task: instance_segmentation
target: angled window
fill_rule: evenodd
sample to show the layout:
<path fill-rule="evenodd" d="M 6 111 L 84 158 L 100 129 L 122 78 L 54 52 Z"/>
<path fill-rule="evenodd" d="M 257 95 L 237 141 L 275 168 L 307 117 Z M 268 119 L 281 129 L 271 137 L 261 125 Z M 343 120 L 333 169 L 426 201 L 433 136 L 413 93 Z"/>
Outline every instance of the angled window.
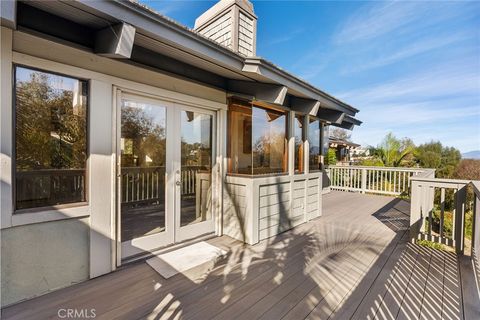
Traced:
<path fill-rule="evenodd" d="M 15 72 L 15 206 L 17 210 L 81 202 L 86 201 L 87 126 L 87 82 L 81 80 L 17 66 Z"/>
<path fill-rule="evenodd" d="M 228 173 L 255 175 L 287 173 L 287 146 L 286 142 L 287 112 L 258 106 L 245 102 L 234 101 L 229 105 L 228 128 Z"/>
<path fill-rule="evenodd" d="M 306 139 L 306 132 L 305 128 L 304 123 L 305 116 L 303 115 L 296 114 L 294 121 L 294 127 L 295 149 L 295 156 L 294 161 L 295 161 L 294 165 L 295 173 L 304 173 L 304 143 Z"/>
<path fill-rule="evenodd" d="M 309 128 L 308 132 L 309 150 L 309 171 L 312 172 L 321 170 L 321 144 L 320 140 L 321 132 L 320 134 L 322 128 L 321 123 L 319 119 L 313 117 L 309 117 Z"/>

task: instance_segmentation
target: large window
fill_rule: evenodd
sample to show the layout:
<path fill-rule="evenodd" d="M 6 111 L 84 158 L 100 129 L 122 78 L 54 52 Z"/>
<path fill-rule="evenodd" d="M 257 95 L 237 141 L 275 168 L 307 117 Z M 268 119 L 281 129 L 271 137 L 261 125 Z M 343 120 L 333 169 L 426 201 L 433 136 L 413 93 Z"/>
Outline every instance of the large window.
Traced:
<path fill-rule="evenodd" d="M 304 123 L 305 115 L 295 115 L 294 124 L 295 151 L 295 161 L 294 165 L 295 173 L 304 173 L 304 141 L 306 140 L 305 133 L 305 128 Z"/>
<path fill-rule="evenodd" d="M 322 169 L 321 164 L 321 147 L 322 149 L 321 142 L 321 134 L 322 126 L 320 120 L 313 117 L 309 117 L 309 128 L 308 132 L 309 150 L 309 168 L 310 172 L 317 171 Z"/>
<path fill-rule="evenodd" d="M 283 173 L 287 172 L 286 124 L 287 122 L 287 112 L 257 106 L 252 104 L 233 101 L 229 107 L 228 130 L 229 134 L 228 139 L 228 156 L 229 160 L 228 173 L 255 175 Z"/>
<path fill-rule="evenodd" d="M 87 82 L 72 78 L 29 69 L 22 67 L 15 67 L 15 209 L 25 209 L 86 201 L 86 189 L 87 131 Z"/>

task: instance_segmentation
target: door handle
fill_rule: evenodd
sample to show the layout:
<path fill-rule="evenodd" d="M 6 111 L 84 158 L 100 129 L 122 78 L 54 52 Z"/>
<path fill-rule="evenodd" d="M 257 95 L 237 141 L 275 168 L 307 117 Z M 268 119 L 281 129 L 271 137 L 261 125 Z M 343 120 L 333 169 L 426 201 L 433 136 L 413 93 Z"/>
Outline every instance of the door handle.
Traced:
<path fill-rule="evenodd" d="M 181 186 L 181 182 L 180 181 L 176 181 L 176 183 L 174 183 L 178 186 Z"/>

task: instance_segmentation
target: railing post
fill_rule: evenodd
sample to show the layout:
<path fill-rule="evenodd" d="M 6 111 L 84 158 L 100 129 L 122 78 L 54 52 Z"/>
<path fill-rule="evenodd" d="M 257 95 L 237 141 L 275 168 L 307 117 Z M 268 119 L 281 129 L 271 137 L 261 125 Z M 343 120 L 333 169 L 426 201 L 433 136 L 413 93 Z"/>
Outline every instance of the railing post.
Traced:
<path fill-rule="evenodd" d="M 362 168 L 361 175 L 361 193 L 366 193 L 367 185 L 367 170 L 366 168 Z"/>
<path fill-rule="evenodd" d="M 467 185 L 462 185 L 464 186 L 459 186 L 457 193 L 456 191 L 455 206 L 456 210 L 455 211 L 455 220 L 454 222 L 455 226 L 454 230 L 455 250 L 457 254 L 462 254 L 463 256 L 464 250 L 464 219 L 465 213 L 466 193 Z"/>
<path fill-rule="evenodd" d="M 422 190 L 421 186 L 418 181 L 411 181 L 411 197 L 410 220 L 410 238 L 413 243 L 417 237 L 423 222 L 423 219 L 421 209 L 421 201 L 422 203 L 421 194 Z"/>

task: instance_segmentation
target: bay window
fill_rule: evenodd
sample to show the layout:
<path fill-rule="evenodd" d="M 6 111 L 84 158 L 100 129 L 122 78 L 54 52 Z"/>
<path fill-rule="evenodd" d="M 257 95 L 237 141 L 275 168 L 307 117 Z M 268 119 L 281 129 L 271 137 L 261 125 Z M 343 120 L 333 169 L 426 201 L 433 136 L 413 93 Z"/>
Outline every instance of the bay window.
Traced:
<path fill-rule="evenodd" d="M 277 109 L 260 106 L 254 103 L 250 103 L 237 100 L 232 100 L 229 107 L 228 116 L 228 173 L 233 174 L 263 175 L 270 174 L 279 174 L 287 172 L 287 145 L 286 141 L 287 123 L 287 112 Z"/>
<path fill-rule="evenodd" d="M 309 142 L 309 171 L 312 172 L 322 170 L 321 161 L 321 148 L 323 147 L 321 144 L 321 135 L 322 125 L 319 119 L 310 116 L 309 119 L 308 140 Z"/>
<path fill-rule="evenodd" d="M 293 122 L 294 128 L 293 127 L 294 136 L 295 144 L 294 142 L 295 147 L 294 152 L 294 167 L 295 173 L 304 173 L 304 142 L 306 139 L 305 134 L 306 132 L 304 123 L 305 115 L 296 114 Z"/>

